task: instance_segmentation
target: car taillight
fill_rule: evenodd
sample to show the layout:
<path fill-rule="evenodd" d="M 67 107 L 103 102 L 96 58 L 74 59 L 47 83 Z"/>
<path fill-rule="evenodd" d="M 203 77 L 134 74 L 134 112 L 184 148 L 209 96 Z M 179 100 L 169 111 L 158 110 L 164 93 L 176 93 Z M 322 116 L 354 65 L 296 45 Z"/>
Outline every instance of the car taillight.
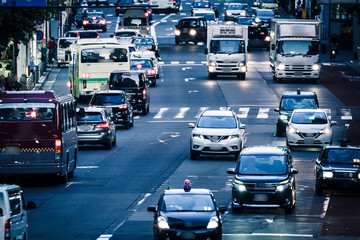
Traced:
<path fill-rule="evenodd" d="M 265 33 L 264 32 L 260 32 L 261 35 L 265 35 Z"/>
<path fill-rule="evenodd" d="M 109 128 L 109 123 L 107 122 L 105 123 L 97 124 L 96 128 Z"/>
<path fill-rule="evenodd" d="M 123 105 L 121 105 L 117 108 L 124 110 L 125 108 L 126 110 L 128 106 L 125 104 Z"/>
<path fill-rule="evenodd" d="M 157 73 L 156 72 L 156 71 L 153 69 L 145 71 L 148 72 L 146 73 L 152 75 Z"/>
<path fill-rule="evenodd" d="M 205 8 L 209 8 L 209 5 L 205 5 Z"/>
<path fill-rule="evenodd" d="M 150 28 L 148 27 L 146 27 L 147 33 L 149 33 Z"/>
<path fill-rule="evenodd" d="M 92 16 L 92 20 L 96 20 L 97 17 L 96 16 Z"/>
<path fill-rule="evenodd" d="M 106 20 L 102 19 L 104 20 L 100 20 L 99 23 L 103 25 L 107 24 L 106 23 Z"/>
<path fill-rule="evenodd" d="M 62 141 L 60 139 L 56 139 L 55 142 L 55 154 L 61 154 L 62 152 Z"/>
<path fill-rule="evenodd" d="M 9 218 L 5 223 L 5 238 L 3 239 L 7 240 L 10 240 L 11 236 L 11 221 Z"/>
<path fill-rule="evenodd" d="M 85 25 L 89 23 L 89 21 L 87 20 L 83 20 L 83 25 Z"/>
<path fill-rule="evenodd" d="M 88 73 L 82 73 L 82 77 L 83 79 L 87 79 L 90 78 L 90 74 Z"/>
<path fill-rule="evenodd" d="M 146 93 L 147 93 L 146 89 L 143 89 L 142 93 L 143 95 L 143 100 L 146 100 Z"/>
<path fill-rule="evenodd" d="M 148 17 L 149 15 L 149 13 L 147 11 L 144 15 L 146 16 L 144 17 Z"/>

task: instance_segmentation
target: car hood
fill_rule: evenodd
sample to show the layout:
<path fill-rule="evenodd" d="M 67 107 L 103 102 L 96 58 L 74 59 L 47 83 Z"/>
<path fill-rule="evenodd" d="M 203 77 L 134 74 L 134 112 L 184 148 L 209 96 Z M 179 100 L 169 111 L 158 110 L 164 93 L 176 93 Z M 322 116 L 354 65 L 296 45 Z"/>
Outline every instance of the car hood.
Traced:
<path fill-rule="evenodd" d="M 206 128 L 195 128 L 192 133 L 194 134 L 211 135 L 219 135 L 217 136 L 228 135 L 239 134 L 239 129 L 224 129 Z"/>
<path fill-rule="evenodd" d="M 330 125 L 326 124 L 296 124 L 290 123 L 289 126 L 293 127 L 300 131 L 300 132 L 307 133 L 315 133 L 320 131 L 328 127 Z"/>
<path fill-rule="evenodd" d="M 234 176 L 237 180 L 249 182 L 255 182 L 253 181 L 260 182 L 280 182 L 285 180 L 289 177 L 286 175 L 248 175 L 238 174 Z"/>
<path fill-rule="evenodd" d="M 236 14 L 240 14 L 241 12 L 245 12 L 245 10 L 226 10 L 226 12 L 230 12 Z"/>
<path fill-rule="evenodd" d="M 185 229 L 206 228 L 211 218 L 211 217 L 216 216 L 216 212 L 215 211 L 207 212 L 200 212 L 193 211 L 189 212 L 162 212 L 162 216 L 166 217 L 167 220 L 170 227 L 170 228 L 183 229 Z"/>
<path fill-rule="evenodd" d="M 358 165 L 346 164 L 327 164 L 323 166 L 323 170 L 326 171 L 350 171 L 352 172 L 359 171 L 359 167 Z"/>

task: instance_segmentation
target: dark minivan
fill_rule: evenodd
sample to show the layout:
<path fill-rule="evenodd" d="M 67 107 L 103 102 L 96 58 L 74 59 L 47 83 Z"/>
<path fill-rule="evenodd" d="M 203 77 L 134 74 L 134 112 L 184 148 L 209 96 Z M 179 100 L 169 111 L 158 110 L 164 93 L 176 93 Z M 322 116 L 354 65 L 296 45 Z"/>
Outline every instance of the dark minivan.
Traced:
<path fill-rule="evenodd" d="M 143 71 L 113 71 L 110 75 L 108 85 L 111 90 L 123 90 L 127 95 L 134 109 L 140 110 L 143 116 L 150 112 L 149 111 L 150 100 L 150 96 L 148 91 L 149 83 L 146 73 Z"/>
<path fill-rule="evenodd" d="M 185 42 L 186 44 L 189 42 L 193 42 L 196 46 L 198 42 L 204 42 L 204 44 L 206 44 L 207 34 L 207 22 L 205 18 L 206 17 L 201 16 L 195 17 L 183 17 L 175 27 L 175 42 L 177 46 L 180 42 Z"/>

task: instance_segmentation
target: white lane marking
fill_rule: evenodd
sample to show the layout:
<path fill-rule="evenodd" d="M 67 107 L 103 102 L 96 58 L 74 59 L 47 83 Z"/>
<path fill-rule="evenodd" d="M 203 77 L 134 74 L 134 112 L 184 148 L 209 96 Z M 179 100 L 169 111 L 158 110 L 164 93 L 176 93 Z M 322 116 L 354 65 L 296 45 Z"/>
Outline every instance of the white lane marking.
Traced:
<path fill-rule="evenodd" d="M 184 3 L 187 5 L 191 5 L 191 3 L 189 2 Z"/>
<path fill-rule="evenodd" d="M 176 119 L 183 118 L 184 118 L 186 113 L 189 111 L 190 107 L 183 107 L 185 108 L 180 108 L 180 112 L 175 116 Z"/>
<path fill-rule="evenodd" d="M 167 20 L 160 20 L 161 23 L 167 23 Z"/>
<path fill-rule="evenodd" d="M 326 197 L 323 205 L 322 214 L 321 212 L 320 218 L 324 218 L 326 215 L 326 214 L 328 207 L 330 199 L 330 197 Z"/>
<path fill-rule="evenodd" d="M 108 240 L 114 235 L 110 234 L 104 234 L 100 235 L 97 239 L 98 240 Z"/>
<path fill-rule="evenodd" d="M 179 21 L 177 20 L 171 20 L 171 22 L 177 23 Z"/>
<path fill-rule="evenodd" d="M 181 16 L 186 16 L 186 13 L 180 13 Z"/>
<path fill-rule="evenodd" d="M 149 193 L 148 193 L 146 194 L 145 195 L 139 202 L 138 200 L 137 206 L 141 205 L 146 199 L 147 198 L 152 195 Z"/>
<path fill-rule="evenodd" d="M 159 112 L 154 116 L 155 119 L 159 119 L 162 118 L 163 113 L 167 111 L 168 110 L 170 109 L 168 108 L 160 108 Z"/>
<path fill-rule="evenodd" d="M 200 91 L 197 90 L 192 90 L 188 91 L 188 93 L 196 93 Z"/>
<path fill-rule="evenodd" d="M 186 61 L 186 64 L 195 64 L 195 62 L 193 61 Z"/>
<path fill-rule="evenodd" d="M 247 118 L 249 110 L 251 109 L 249 108 L 239 108 L 239 113 L 237 114 L 239 118 Z"/>
<path fill-rule="evenodd" d="M 208 107 L 200 107 L 199 111 L 198 112 L 195 117 L 195 118 L 199 118 L 199 117 L 202 113 L 203 112 L 208 109 L 210 108 Z"/>
<path fill-rule="evenodd" d="M 176 64 L 176 65 L 180 64 L 179 61 L 171 61 L 171 64 Z"/>
<path fill-rule="evenodd" d="M 189 82 L 190 81 L 195 80 L 195 78 L 185 78 L 185 82 Z"/>
<path fill-rule="evenodd" d="M 270 108 L 260 108 L 258 113 L 257 118 L 262 118 L 260 119 L 268 118 L 268 115 Z"/>
<path fill-rule="evenodd" d="M 140 119 L 140 116 L 135 116 L 134 119 Z"/>
<path fill-rule="evenodd" d="M 330 66 L 332 64 L 328 63 L 322 63 L 322 65 L 326 66 Z"/>
<path fill-rule="evenodd" d="M 223 234 L 223 236 L 267 236 L 284 237 L 305 237 L 312 238 L 315 237 L 311 234 L 289 234 L 283 233 L 285 234 L 279 233 L 251 233 L 249 234 Z"/>
<path fill-rule="evenodd" d="M 113 22 L 111 21 L 107 21 L 108 24 L 111 24 Z"/>
<path fill-rule="evenodd" d="M 163 16 L 165 15 L 165 13 L 161 13 L 158 15 Z"/>
<path fill-rule="evenodd" d="M 100 167 L 98 166 L 78 166 L 75 168 L 84 169 L 95 169 Z"/>
<path fill-rule="evenodd" d="M 201 64 L 207 64 L 207 61 L 201 61 Z"/>
<path fill-rule="evenodd" d="M 190 69 L 192 69 L 192 67 L 183 67 L 182 70 L 184 71 Z"/>
<path fill-rule="evenodd" d="M 341 120 L 352 120 L 351 109 L 341 109 Z"/>
<path fill-rule="evenodd" d="M 193 121 L 191 120 L 176 120 L 178 121 L 172 120 L 153 120 L 149 121 L 146 122 L 150 123 L 188 123 L 189 121 Z"/>
<path fill-rule="evenodd" d="M 157 62 L 160 64 L 158 65 L 163 65 L 165 63 L 162 61 Z"/>

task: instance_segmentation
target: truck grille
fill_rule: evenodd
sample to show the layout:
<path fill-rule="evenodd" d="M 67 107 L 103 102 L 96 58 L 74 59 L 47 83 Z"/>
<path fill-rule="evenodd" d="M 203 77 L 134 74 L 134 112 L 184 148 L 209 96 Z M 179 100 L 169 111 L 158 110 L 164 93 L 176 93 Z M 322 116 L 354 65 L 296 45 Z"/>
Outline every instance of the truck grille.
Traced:
<path fill-rule="evenodd" d="M 310 65 L 285 65 L 285 70 L 301 71 L 310 71 L 312 70 L 312 66 Z"/>

